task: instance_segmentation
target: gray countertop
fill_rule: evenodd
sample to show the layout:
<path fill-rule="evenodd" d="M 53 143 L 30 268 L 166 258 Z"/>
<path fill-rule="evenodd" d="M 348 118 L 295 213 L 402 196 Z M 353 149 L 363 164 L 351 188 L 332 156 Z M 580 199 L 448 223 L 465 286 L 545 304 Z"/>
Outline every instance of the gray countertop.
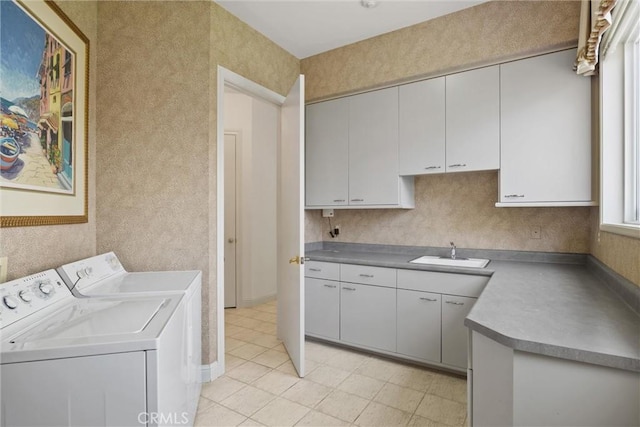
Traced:
<path fill-rule="evenodd" d="M 464 322 L 466 326 L 504 345 L 517 350 L 627 370 L 640 373 L 640 317 L 583 264 L 557 263 L 558 259 L 567 261 L 565 254 L 555 259 L 551 256 L 544 262 L 493 260 L 484 269 L 409 264 L 410 260 L 427 253 L 373 252 L 353 250 L 328 250 L 311 251 L 306 254 L 311 260 L 432 271 L 492 276 L 485 289 Z M 483 251 L 476 251 L 472 256 L 481 257 Z"/>

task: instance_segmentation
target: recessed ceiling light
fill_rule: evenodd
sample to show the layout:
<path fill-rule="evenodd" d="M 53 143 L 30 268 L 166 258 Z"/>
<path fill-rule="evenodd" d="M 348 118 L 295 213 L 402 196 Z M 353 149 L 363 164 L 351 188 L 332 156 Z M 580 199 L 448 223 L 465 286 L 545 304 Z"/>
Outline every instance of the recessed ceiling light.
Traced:
<path fill-rule="evenodd" d="M 376 0 L 361 0 L 361 3 L 362 7 L 367 8 L 369 9 L 374 8 L 378 5 L 378 1 Z"/>

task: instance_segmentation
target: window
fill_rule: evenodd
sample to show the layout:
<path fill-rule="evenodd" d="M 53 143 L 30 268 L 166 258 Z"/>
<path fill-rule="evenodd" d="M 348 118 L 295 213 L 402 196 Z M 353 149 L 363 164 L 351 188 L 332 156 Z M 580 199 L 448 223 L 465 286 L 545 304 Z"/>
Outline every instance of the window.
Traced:
<path fill-rule="evenodd" d="M 601 54 L 600 73 L 601 182 L 601 230 L 640 238 L 640 18 L 640 8 L 637 1 L 620 1 L 614 10 L 611 31 L 606 34 Z"/>

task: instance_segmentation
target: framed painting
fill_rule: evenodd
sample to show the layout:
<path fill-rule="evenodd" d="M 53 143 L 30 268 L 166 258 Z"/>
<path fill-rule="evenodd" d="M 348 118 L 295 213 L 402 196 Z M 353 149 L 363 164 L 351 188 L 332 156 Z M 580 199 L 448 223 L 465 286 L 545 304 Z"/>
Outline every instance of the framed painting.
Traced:
<path fill-rule="evenodd" d="M 53 2 L 45 0 L 2 0 L 0 4 L 0 227 L 65 224 L 87 222 L 88 186 L 88 102 L 89 80 L 89 40 Z"/>

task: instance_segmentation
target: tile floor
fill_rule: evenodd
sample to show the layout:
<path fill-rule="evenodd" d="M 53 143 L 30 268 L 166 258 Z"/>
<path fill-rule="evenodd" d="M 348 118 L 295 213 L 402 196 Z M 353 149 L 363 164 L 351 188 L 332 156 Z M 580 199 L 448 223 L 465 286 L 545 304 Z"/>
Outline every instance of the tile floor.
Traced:
<path fill-rule="evenodd" d="M 282 343 L 276 337 L 276 302 L 272 301 L 255 307 L 225 310 L 226 340 L 226 374 L 212 382 L 203 385 L 195 426 L 349 426 L 464 426 L 466 422 L 466 380 L 434 371 L 312 341 L 306 341 L 306 376 L 302 380 L 298 377 Z"/>

